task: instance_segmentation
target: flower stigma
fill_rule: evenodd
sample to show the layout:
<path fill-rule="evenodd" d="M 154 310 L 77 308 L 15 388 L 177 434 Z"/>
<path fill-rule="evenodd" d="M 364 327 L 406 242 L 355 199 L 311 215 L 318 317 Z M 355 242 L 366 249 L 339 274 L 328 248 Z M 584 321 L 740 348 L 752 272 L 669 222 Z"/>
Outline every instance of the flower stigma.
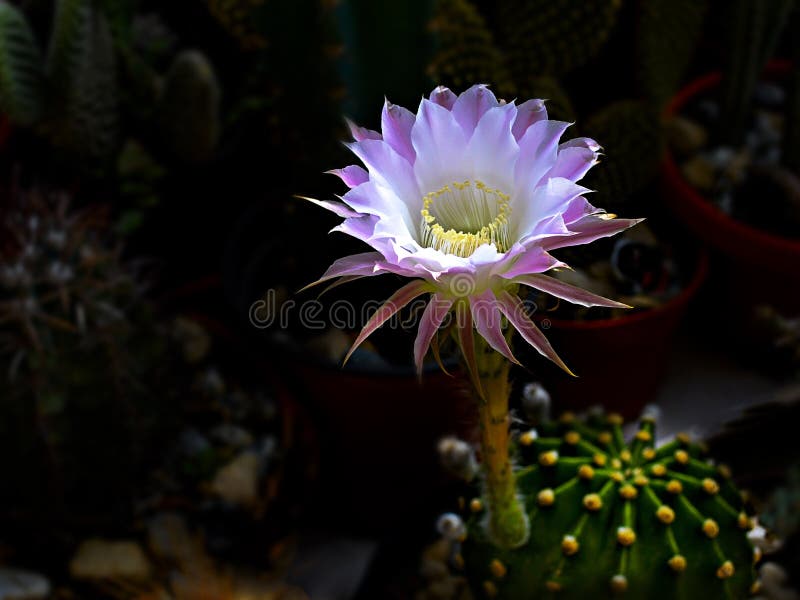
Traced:
<path fill-rule="evenodd" d="M 510 196 L 479 181 L 466 180 L 462 182 L 454 182 L 424 196 L 423 201 L 421 228 L 421 239 L 422 245 L 465 258 L 470 256 L 479 246 L 493 243 L 499 252 L 506 252 L 511 246 L 508 219 L 510 208 Z"/>

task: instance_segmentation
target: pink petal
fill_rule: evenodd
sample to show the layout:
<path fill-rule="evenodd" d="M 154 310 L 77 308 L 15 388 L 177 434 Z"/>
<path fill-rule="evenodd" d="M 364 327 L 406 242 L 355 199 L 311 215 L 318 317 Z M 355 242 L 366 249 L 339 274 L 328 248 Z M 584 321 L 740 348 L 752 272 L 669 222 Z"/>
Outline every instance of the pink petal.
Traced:
<path fill-rule="evenodd" d="M 423 280 L 414 280 L 402 287 L 396 292 L 374 313 L 360 333 L 352 346 L 348 352 L 343 362 L 346 364 L 352 354 L 366 339 L 371 334 L 395 314 L 415 298 L 432 290 L 431 284 Z"/>
<path fill-rule="evenodd" d="M 502 319 L 497 300 L 491 290 L 487 290 L 479 296 L 473 296 L 469 297 L 470 306 L 474 321 L 479 334 L 488 342 L 491 347 L 515 364 L 520 364 L 514 356 L 502 331 Z"/>
<path fill-rule="evenodd" d="M 507 190 L 511 190 L 514 183 L 512 176 L 513 166 L 519 153 L 519 147 L 511 132 L 511 127 L 516 116 L 516 107 L 512 102 L 489 109 L 483 115 L 477 125 L 467 147 L 467 155 L 472 161 L 475 176 L 485 181 L 495 181 L 494 185 L 503 187 Z M 508 174 L 507 178 L 503 178 L 502 174 Z"/>
<path fill-rule="evenodd" d="M 414 170 L 420 185 L 426 192 L 435 190 L 443 185 L 463 179 L 463 172 L 459 171 L 466 145 L 467 139 L 451 112 L 441 106 L 423 98 L 418 111 L 416 121 L 412 129 L 411 137 L 416 154 Z"/>
<path fill-rule="evenodd" d="M 354 188 L 368 180 L 369 176 L 367 171 L 358 165 L 351 165 L 341 169 L 328 170 L 326 173 L 332 174 L 338 176 L 349 188 Z"/>
<path fill-rule="evenodd" d="M 598 153 L 585 147 L 567 147 L 559 150 L 555 164 L 547 174 L 547 177 L 558 178 L 565 178 L 574 182 L 582 179 L 585 175 L 598 161 Z"/>
<path fill-rule="evenodd" d="M 379 252 L 366 252 L 337 259 L 318 280 L 304 287 L 299 291 L 303 291 L 309 288 L 334 278 L 344 276 L 370 276 L 380 274 L 386 271 L 380 266 L 384 258 Z"/>
<path fill-rule="evenodd" d="M 470 378 L 476 391 L 481 398 L 484 397 L 479 374 L 475 352 L 473 325 L 471 311 L 466 302 L 461 301 L 456 304 L 456 326 L 458 333 L 458 342 L 467 367 Z"/>
<path fill-rule="evenodd" d="M 515 167 L 516 190 L 529 190 L 537 186 L 545 174 L 555 165 L 559 140 L 570 124 L 565 122 L 548 120 L 544 120 L 532 124 L 519 141 L 519 157 Z"/>
<path fill-rule="evenodd" d="M 522 301 L 517 297 L 510 294 L 506 291 L 502 291 L 498 297 L 500 309 L 509 321 L 517 330 L 523 338 L 541 354 L 552 361 L 568 373 L 574 376 L 572 372 L 555 352 L 548 340 L 526 313 Z"/>
<path fill-rule="evenodd" d="M 605 298 L 578 287 L 571 285 L 549 276 L 537 274 L 530 274 L 517 277 L 512 281 L 540 290 L 567 301 L 587 307 L 598 306 L 613 308 L 632 308 L 628 305 Z"/>
<path fill-rule="evenodd" d="M 327 286 L 317 295 L 317 299 L 321 298 L 325 294 L 330 291 L 344 284 L 357 280 L 362 279 L 365 275 L 353 275 L 349 276 L 343 276 Z"/>
<path fill-rule="evenodd" d="M 351 132 L 353 139 L 358 142 L 369 139 L 378 140 L 382 139 L 381 133 L 357 125 L 349 119 L 345 119 L 346 122 Z"/>
<path fill-rule="evenodd" d="M 645 219 L 625 219 L 611 218 L 607 215 L 590 215 L 568 225 L 569 229 L 575 233 L 570 236 L 562 238 L 554 237 L 543 241 L 542 246 L 549 250 L 565 247 L 590 243 L 598 239 L 614 235 L 643 221 Z"/>
<path fill-rule="evenodd" d="M 422 316 L 414 346 L 414 358 L 418 374 L 421 374 L 423 366 L 423 361 L 433 338 L 453 305 L 453 300 L 445 298 L 441 294 L 437 293 L 433 295 Z"/>
<path fill-rule="evenodd" d="M 591 191 L 586 188 L 567 179 L 558 177 L 550 178 L 534 187 L 520 190 L 512 202 L 511 209 L 517 229 L 517 234 L 520 239 L 528 238 L 537 229 L 541 230 L 541 225 L 545 220 L 560 217 L 571 207 L 574 199 Z M 563 224 L 563 219 L 555 221 L 551 225 Z"/>
<path fill-rule="evenodd" d="M 440 85 L 435 88 L 429 95 L 429 100 L 451 111 L 457 97 L 449 88 Z"/>
<path fill-rule="evenodd" d="M 566 265 L 549 254 L 539 246 L 532 246 L 521 251 L 509 260 L 510 267 L 506 264 L 499 265 L 495 273 L 506 279 L 513 279 L 525 275 L 535 273 L 542 273 L 557 267 L 566 267 Z"/>
<path fill-rule="evenodd" d="M 386 100 L 384 106 L 381 121 L 381 126 L 384 140 L 397 152 L 412 164 L 413 164 L 416 155 L 411 140 L 411 130 L 415 121 L 415 115 L 403 107 L 392 104 Z"/>
<path fill-rule="evenodd" d="M 323 208 L 332 212 L 338 216 L 345 218 L 359 217 L 363 216 L 346 205 L 340 202 L 321 200 L 316 199 L 304 196 L 296 195 L 295 198 L 306 200 Z"/>
<path fill-rule="evenodd" d="M 484 113 L 490 109 L 499 105 L 498 101 L 486 84 L 478 84 L 473 86 L 458 96 L 452 108 L 453 115 L 468 139 L 471 136 Z"/>
<path fill-rule="evenodd" d="M 414 176 L 414 172 L 410 163 L 393 149 L 390 145 L 380 140 L 366 140 L 350 144 L 347 147 L 362 160 L 370 174 L 370 179 L 389 188 L 401 199 L 409 203 L 417 203 L 421 206 L 421 195 Z M 356 191 L 352 190 L 348 195 Z"/>
<path fill-rule="evenodd" d="M 533 99 L 522 103 L 517 108 L 517 115 L 512 129 L 512 133 L 515 139 L 519 141 L 527 130 L 532 124 L 543 120 L 547 120 L 547 113 L 544 101 L 539 99 Z"/>

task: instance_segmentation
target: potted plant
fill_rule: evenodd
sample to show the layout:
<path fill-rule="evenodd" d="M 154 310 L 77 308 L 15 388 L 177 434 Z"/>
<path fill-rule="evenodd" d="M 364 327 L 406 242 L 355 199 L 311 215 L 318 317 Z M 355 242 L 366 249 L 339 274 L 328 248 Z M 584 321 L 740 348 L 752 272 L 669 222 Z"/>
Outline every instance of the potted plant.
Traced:
<path fill-rule="evenodd" d="M 797 279 L 800 249 L 797 191 L 797 55 L 789 62 L 770 62 L 785 25 L 798 19 L 794 3 L 780 1 L 757 3 L 736 1 L 726 7 L 731 36 L 726 47 L 727 63 L 722 71 L 699 78 L 682 89 L 666 107 L 673 140 L 661 167 L 665 201 L 697 237 L 716 251 L 716 267 L 726 299 L 724 315 L 746 325 L 754 320 L 754 306 L 765 303 L 793 315 L 800 305 L 796 287 L 785 283 Z M 794 54 L 799 45 L 791 41 Z"/>
<path fill-rule="evenodd" d="M 675 234 L 653 199 L 657 194 L 657 173 L 665 138 L 659 112 L 677 87 L 703 26 L 707 3 L 659 0 L 625 4 L 611 1 L 579 6 L 569 2 L 552 4 L 506 0 L 489 7 L 465 0 L 439 0 L 431 25 L 438 47 L 430 66 L 431 73 L 442 82 L 458 84 L 466 75 L 490 82 L 502 97 L 545 97 L 548 113 L 566 121 L 577 121 L 577 133 L 602 141 L 602 168 L 588 172 L 584 186 L 596 191 L 598 202 L 614 212 L 646 217 L 656 226 L 643 225 L 619 238 L 555 254 L 573 267 L 574 271 L 556 272 L 555 276 L 635 306 L 634 312 L 609 309 L 593 311 L 533 296 L 529 300 L 537 304 L 537 319 L 545 326 L 579 376 L 573 380 L 563 379 L 552 366 L 537 373 L 563 407 L 578 408 L 599 400 L 632 418 L 657 394 L 673 335 L 706 275 L 705 252 Z M 605 374 L 621 362 L 632 365 L 628 386 L 612 390 Z M 624 99 L 607 102 L 605 89 L 624 89 Z M 669 37 L 669 47 L 659 41 Z"/>
<path fill-rule="evenodd" d="M 485 85 L 475 85 L 458 96 L 442 85 L 423 99 L 416 114 L 386 101 L 380 132 L 352 126 L 354 142 L 348 146 L 367 168 L 353 165 L 337 172 L 350 189 L 339 201 L 307 199 L 344 219 L 338 229 L 368 244 L 373 250 L 338 259 L 315 284 L 345 282 L 392 273 L 405 281 L 370 317 L 345 357 L 345 362 L 377 330 L 417 298 L 425 299 L 412 352 L 420 375 L 429 349 L 438 358 L 439 341 L 452 339 L 471 384 L 472 405 L 479 425 L 479 461 L 464 443 L 444 444 L 451 465 L 472 485 L 458 506 L 464 517 L 448 513 L 439 520 L 439 530 L 448 542 L 448 563 L 464 573 L 471 589 L 480 597 L 516 599 L 559 593 L 565 598 L 610 597 L 625 592 L 638 597 L 744 597 L 753 583 L 753 549 L 745 533 L 753 524 L 738 493 L 721 470 L 702 457 L 702 449 L 683 436 L 658 447 L 652 419 L 644 418 L 631 441 L 624 439 L 621 415 L 594 414 L 583 420 L 571 415 L 516 430 L 509 410 L 511 365 L 518 362 L 512 346 L 515 335 L 569 374 L 570 370 L 527 312 L 519 291 L 527 286 L 579 305 L 621 308 L 625 305 L 543 274 L 564 265 L 549 252 L 615 235 L 640 221 L 616 218 L 589 204 L 577 182 L 596 162 L 598 145 L 585 137 L 562 146 L 558 143 L 568 124 L 549 119 L 540 101 L 500 103 Z"/>

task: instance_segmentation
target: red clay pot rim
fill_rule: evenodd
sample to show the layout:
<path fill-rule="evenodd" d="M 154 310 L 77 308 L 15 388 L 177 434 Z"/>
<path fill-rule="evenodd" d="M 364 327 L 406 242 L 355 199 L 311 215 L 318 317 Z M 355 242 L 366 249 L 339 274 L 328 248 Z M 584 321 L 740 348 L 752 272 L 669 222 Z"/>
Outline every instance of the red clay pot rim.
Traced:
<path fill-rule="evenodd" d="M 733 235 L 740 236 L 751 243 L 772 248 L 774 251 L 800 255 L 800 241 L 772 234 L 750 226 L 727 215 L 687 182 L 681 173 L 670 149 L 666 149 L 662 166 L 666 176 L 672 180 L 679 190 L 698 212 L 720 223 L 720 227 L 726 229 Z M 669 117 L 677 113 L 686 103 L 699 94 L 718 86 L 722 79 L 722 72 L 713 72 L 695 80 L 679 91 L 665 109 L 664 117 Z M 770 75 L 777 76 L 787 72 L 791 65 L 790 61 L 777 60 L 771 62 L 765 72 Z"/>
<path fill-rule="evenodd" d="M 687 286 L 678 294 L 662 305 L 637 313 L 612 318 L 593 320 L 580 320 L 548 319 L 551 324 L 550 330 L 588 330 L 611 329 L 624 327 L 641 322 L 658 320 L 664 315 L 681 309 L 696 293 L 705 280 L 708 272 L 708 256 L 705 250 L 697 249 L 697 264 L 692 277 Z"/>

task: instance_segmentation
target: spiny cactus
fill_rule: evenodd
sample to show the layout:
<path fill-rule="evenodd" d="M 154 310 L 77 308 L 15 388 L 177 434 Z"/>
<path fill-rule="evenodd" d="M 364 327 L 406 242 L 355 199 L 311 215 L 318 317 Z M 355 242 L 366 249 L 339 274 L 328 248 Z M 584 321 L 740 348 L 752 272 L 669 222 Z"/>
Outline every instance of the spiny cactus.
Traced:
<path fill-rule="evenodd" d="M 38 121 L 42 108 L 43 63 L 39 48 L 27 20 L 17 8 L 4 0 L 0 0 L 0 109 L 13 121 L 26 126 Z"/>
<path fill-rule="evenodd" d="M 220 131 L 220 90 L 214 70 L 210 62 L 201 51 L 183 51 L 175 59 L 167 75 L 158 109 L 158 119 L 163 138 L 173 154 L 184 162 L 202 162 L 210 158 L 216 146 Z"/>
<path fill-rule="evenodd" d="M 597 169 L 589 174 L 586 185 L 602 194 L 602 204 L 612 211 L 624 211 L 623 203 L 630 200 L 632 196 L 643 189 L 656 175 L 664 146 L 663 133 L 658 113 L 652 106 L 644 102 L 632 100 L 623 100 L 612 104 L 595 114 L 586 123 L 585 133 L 602 143 L 604 152 L 602 169 Z"/>
<path fill-rule="evenodd" d="M 120 508 L 141 476 L 156 441 L 170 423 L 174 405 L 165 400 L 171 393 L 151 387 L 169 363 L 163 334 L 154 317 L 152 306 L 142 298 L 143 286 L 130 266 L 120 262 L 120 248 L 109 232 L 109 223 L 101 209 L 71 210 L 67 194 L 34 190 L 11 193 L 8 210 L 0 222 L 0 365 L 0 466 L 16 484 L 0 491 L 0 503 L 29 507 L 35 519 L 42 515 L 35 510 L 51 500 L 54 513 L 61 507 L 79 515 L 99 507 Z M 14 459 L 25 454 L 25 462 Z"/>
<path fill-rule="evenodd" d="M 741 496 L 730 480 L 729 470 L 706 459 L 704 448 L 683 435 L 657 447 L 654 420 L 645 416 L 630 442 L 624 439 L 622 417 L 595 413 L 581 419 L 567 413 L 556 422 L 549 421 L 518 435 L 516 481 L 531 522 L 531 539 L 518 549 L 500 549 L 487 540 L 485 503 L 480 493 L 461 502 L 464 512 L 463 525 L 452 514 L 439 524 L 446 537 L 459 540 L 454 549 L 453 566 L 464 571 L 478 597 L 517 600 L 535 597 L 580 599 L 616 597 L 663 599 L 745 598 L 754 584 L 754 559 L 758 557 L 746 535 L 754 521 L 745 510 Z"/>
<path fill-rule="evenodd" d="M 693 55 L 702 32 L 709 0 L 646 0 L 638 4 L 637 37 L 637 73 L 642 89 L 657 106 L 661 106 L 670 99 L 677 90 L 687 66 Z"/>
<path fill-rule="evenodd" d="M 492 84 L 496 92 L 502 96 L 513 93 L 514 89 L 503 55 L 496 45 L 492 33 L 483 17 L 469 0 L 439 0 L 435 6 L 430 28 L 435 37 L 437 47 L 428 69 L 430 77 L 438 83 L 458 88 L 462 88 L 474 82 L 486 82 Z"/>
<path fill-rule="evenodd" d="M 498 5 L 498 22 L 504 49 L 508 48 L 507 52 L 512 75 L 516 81 L 523 81 L 530 76 L 547 74 L 559 77 L 588 62 L 604 44 L 615 24 L 623 0 L 598 0 L 591 2 L 575 2 L 571 0 L 502 0 Z"/>
<path fill-rule="evenodd" d="M 264 0 L 206 0 L 209 12 L 225 30 L 237 40 L 242 49 L 250 51 L 264 48 L 267 44 L 265 37 L 253 24 L 253 12 L 258 8 L 264 5 Z"/>
<path fill-rule="evenodd" d="M 729 50 L 725 55 L 728 63 L 724 71 L 722 87 L 722 117 L 718 134 L 725 142 L 740 144 L 744 136 L 755 87 L 765 65 L 772 56 L 788 17 L 794 4 L 794 0 L 763 0 L 759 2 L 753 2 L 749 0 L 736 0 L 730 4 L 730 22 L 727 29 L 729 36 Z"/>

